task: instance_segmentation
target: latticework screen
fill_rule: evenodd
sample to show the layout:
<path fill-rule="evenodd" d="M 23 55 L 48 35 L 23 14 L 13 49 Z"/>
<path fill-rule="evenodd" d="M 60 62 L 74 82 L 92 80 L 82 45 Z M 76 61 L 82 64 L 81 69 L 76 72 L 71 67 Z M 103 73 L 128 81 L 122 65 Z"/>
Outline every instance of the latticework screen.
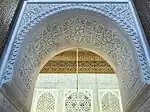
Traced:
<path fill-rule="evenodd" d="M 123 112 L 122 109 L 121 98 L 117 80 L 116 76 L 111 74 L 99 74 L 101 75 L 93 74 L 78 74 L 78 84 L 77 81 L 77 76 L 73 74 L 66 74 L 68 75 L 60 74 L 55 74 L 45 75 L 47 74 L 39 76 L 41 77 L 37 81 L 36 88 L 34 94 L 31 112 Z"/>
<path fill-rule="evenodd" d="M 40 112 L 54 112 L 55 104 L 55 98 L 51 95 L 52 94 L 48 92 L 46 93 L 45 93 L 39 97 L 37 104 L 37 110 L 35 111 Z"/>
<path fill-rule="evenodd" d="M 108 90 L 110 91 L 105 91 L 103 94 L 102 90 L 100 93 L 99 91 L 100 104 L 101 112 L 122 112 L 122 108 L 120 99 L 118 98 L 120 98 L 119 93 L 119 91 L 114 91 Z"/>
<path fill-rule="evenodd" d="M 77 92 L 71 91 L 72 90 L 68 91 L 65 95 L 66 99 L 65 97 L 65 112 L 92 112 L 92 95 L 90 91 L 85 90 L 81 90 Z"/>
<path fill-rule="evenodd" d="M 56 108 L 57 102 L 58 91 L 54 89 L 36 89 L 35 92 L 32 105 L 33 106 L 31 112 L 56 112 Z"/>

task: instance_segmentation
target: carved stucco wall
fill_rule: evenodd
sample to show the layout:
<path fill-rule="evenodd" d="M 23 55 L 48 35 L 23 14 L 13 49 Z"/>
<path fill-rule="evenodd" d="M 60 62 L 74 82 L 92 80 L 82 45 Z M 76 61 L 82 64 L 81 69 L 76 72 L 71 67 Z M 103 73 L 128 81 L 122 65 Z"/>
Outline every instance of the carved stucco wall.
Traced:
<path fill-rule="evenodd" d="M 133 1 L 135 5 L 135 7 L 139 16 L 140 19 L 145 32 L 145 34 L 149 43 L 150 46 L 150 0 L 141 0 L 143 1 L 139 0 L 133 0 Z"/>
<path fill-rule="evenodd" d="M 5 44 L 7 40 L 8 32 L 9 26 L 10 28 L 10 24 L 12 21 L 12 19 L 16 10 L 17 6 L 19 2 L 18 1 L 20 0 L 1 0 L 0 6 L 0 10 L 1 14 L 0 17 L 0 34 L 1 32 L 0 41 L 0 55 L 1 55 L 4 48 Z M 150 24 L 150 19 L 149 15 L 150 11 L 149 12 L 150 8 L 150 1 L 148 0 L 142 0 L 144 1 L 137 0 L 133 0 L 134 3 L 139 16 L 146 35 L 149 42 L 150 44 L 150 32 L 149 28 Z"/>
<path fill-rule="evenodd" d="M 0 7 L 0 13 L 1 11 L 0 18 L 0 34 L 1 32 L 0 41 L 0 55 L 1 55 L 4 48 L 5 44 L 7 40 L 8 32 L 9 26 L 10 28 L 10 24 L 12 21 L 12 19 L 16 10 L 17 6 L 19 2 L 18 1 L 20 0 L 1 0 Z M 150 12 L 150 1 L 148 0 L 142 0 L 144 1 L 137 0 L 133 0 L 134 3 L 139 16 L 146 35 L 149 42 L 150 43 L 149 39 L 150 35 L 150 29 L 149 31 L 150 22 L 149 24 L 150 20 L 149 14 Z"/>
<path fill-rule="evenodd" d="M 136 93 L 138 93 L 141 86 L 142 86 L 143 82 L 141 78 L 142 77 L 144 78 L 146 82 L 149 82 L 149 67 L 146 60 L 145 56 L 134 21 L 130 7 L 127 3 L 121 4 L 112 3 L 108 4 L 101 4 L 28 4 L 25 11 L 17 33 L 15 42 L 5 70 L 3 78 L 4 78 L 3 83 L 7 82 L 7 80 L 10 80 L 11 74 L 14 73 L 12 83 L 17 87 L 21 94 L 16 91 L 17 95 L 20 99 L 25 96 L 31 96 L 27 99 L 23 99 L 27 108 L 31 107 L 29 103 L 30 102 L 33 91 L 35 81 L 38 73 L 48 59 L 54 55 L 54 53 L 60 52 L 60 51 L 70 47 L 83 47 L 88 49 L 93 50 L 101 54 L 112 66 L 119 75 L 118 76 L 122 93 L 124 106 L 127 107 L 127 103 L 129 105 L 134 98 Z M 125 31 L 119 29 L 116 24 L 104 16 L 97 14 L 100 13 L 110 18 L 118 24 Z M 65 11 L 50 17 L 41 22 L 45 18 L 57 12 L 63 11 L 70 9 L 70 13 L 69 11 Z M 86 9 L 95 11 L 96 13 L 88 11 Z M 85 9 L 83 10 L 71 10 L 72 9 Z M 23 42 L 20 50 L 20 44 Z M 13 70 L 15 65 L 15 72 Z M 143 76 L 140 76 L 141 72 Z M 36 24 L 40 22 L 37 26 Z"/>
<path fill-rule="evenodd" d="M 29 74 L 30 74 L 34 71 L 33 70 L 27 71 L 24 70 L 26 69 L 30 69 L 33 65 L 38 67 L 41 62 L 40 61 L 43 57 L 50 54 L 54 51 L 54 52 L 59 51 L 64 49 L 63 47 L 65 43 L 67 47 L 79 46 L 84 47 L 88 46 L 87 48 L 94 50 L 99 49 L 113 59 L 114 63 L 119 65 L 117 69 L 121 71 L 118 77 L 124 76 L 127 78 L 120 78 L 119 77 L 120 81 L 128 82 L 121 88 L 125 91 L 129 92 L 133 85 L 136 83 L 140 84 L 141 83 L 139 79 L 137 74 L 139 73 L 135 66 L 137 66 L 138 65 L 133 65 L 134 61 L 132 52 L 127 49 L 131 49 L 125 40 L 121 39 L 115 33 L 115 32 L 108 29 L 99 23 L 95 22 L 94 18 L 90 18 L 92 17 L 85 15 L 84 17 L 82 14 L 74 17 L 71 18 L 73 19 L 66 20 L 66 17 L 63 21 L 63 23 L 58 23 L 62 21 L 62 18 L 55 23 L 51 25 L 48 24 L 44 30 L 36 31 L 39 33 L 35 34 L 36 37 L 32 40 L 28 40 L 28 42 L 31 41 L 31 42 L 26 49 L 24 54 L 22 54 L 20 64 L 15 68 L 19 68 L 16 72 L 21 79 L 23 80 L 24 86 L 25 84 L 27 88 L 24 92 L 30 93 L 29 91 L 30 85 L 28 81 L 27 80 L 28 80 L 32 81 Z M 65 26 L 63 26 L 66 22 L 72 26 L 67 25 L 67 30 L 72 33 L 65 33 L 66 29 L 62 28 Z M 32 59 L 31 58 L 37 52 L 38 52 L 38 55 L 36 55 L 36 58 Z M 28 74 L 28 78 L 26 79 L 25 80 L 25 75 L 23 76 L 22 74 Z M 93 32 L 95 31 L 90 29 L 94 29 L 95 28 L 99 31 Z M 61 33 L 60 33 L 59 29 L 65 30 Z M 44 38 L 41 38 L 41 35 L 44 35 Z M 109 38 L 109 40 L 105 40 L 105 38 Z M 85 23 L 81 24 L 83 20 Z M 48 29 L 54 31 L 47 31 Z M 123 84 L 123 82 L 121 82 L 121 87 Z M 123 45 L 125 41 L 126 45 Z M 86 26 L 89 22 L 89 27 L 88 25 Z M 55 28 L 56 27 L 55 31 L 53 28 Z M 45 44 L 45 46 L 41 46 Z M 110 35 L 105 35 L 108 34 Z M 28 64 L 31 63 L 33 64 Z"/>
<path fill-rule="evenodd" d="M 19 2 L 19 0 L 1 0 L 0 3 L 0 58 L 2 53 L 7 40 L 9 31 L 8 31 L 10 27 L 10 25 L 12 21 L 12 19 L 14 15 L 17 8 L 17 6 Z"/>
<path fill-rule="evenodd" d="M 0 37 L 0 55 L 1 55 L 5 45 L 7 38 L 8 34 L 8 30 L 10 26 L 11 20 L 12 22 L 12 17 L 13 17 L 16 10 L 17 6 L 19 2 L 18 1 L 20 0 L 1 0 L 0 7 L 0 13 L 1 11 L 0 19 L 0 23 L 1 21 L 0 26 L 1 26 L 0 29 L 1 36 Z M 133 0 L 134 3 L 139 16 L 146 35 L 149 42 L 150 43 L 149 39 L 150 35 L 150 29 L 149 31 L 150 22 L 149 24 L 150 20 L 149 14 L 150 12 L 150 1 L 148 0 L 142 0 L 144 1 L 137 0 Z"/>
<path fill-rule="evenodd" d="M 138 112 L 149 112 L 150 110 L 150 98 L 148 98 L 140 107 L 137 111 Z"/>
<path fill-rule="evenodd" d="M 21 112 L 17 109 L 16 108 L 14 105 L 14 104 L 11 103 L 9 99 L 4 96 L 2 92 L 0 92 L 0 112 Z"/>

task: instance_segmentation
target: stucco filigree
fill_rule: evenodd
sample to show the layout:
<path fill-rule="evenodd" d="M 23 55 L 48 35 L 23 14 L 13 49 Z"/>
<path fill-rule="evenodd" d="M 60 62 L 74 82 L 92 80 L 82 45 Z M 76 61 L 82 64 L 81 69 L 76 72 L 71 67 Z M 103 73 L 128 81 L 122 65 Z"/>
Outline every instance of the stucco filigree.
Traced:
<path fill-rule="evenodd" d="M 4 82 L 8 82 L 5 80 L 9 80 L 10 78 L 12 69 L 16 58 L 18 53 L 19 47 L 26 34 L 30 31 L 32 27 L 36 25 L 37 23 L 41 21 L 45 18 L 53 14 L 64 10 L 73 9 L 80 9 L 91 10 L 105 15 L 113 20 L 119 24 L 127 33 L 132 39 L 133 42 L 136 48 L 137 52 L 140 62 L 143 74 L 144 74 L 145 80 L 149 81 L 149 71 L 148 69 L 149 67 L 146 61 L 145 55 L 143 51 L 142 45 L 141 45 L 138 33 L 135 26 L 134 20 L 132 16 L 132 13 L 128 4 L 127 3 L 121 4 L 112 3 L 94 4 L 79 3 L 77 4 L 28 4 L 24 13 L 23 18 L 20 24 L 20 27 L 16 36 L 16 40 L 12 49 L 12 52 L 10 58 L 8 62 L 7 68 L 5 72 L 4 78 Z"/>
<path fill-rule="evenodd" d="M 120 96 L 119 91 L 117 90 L 99 90 L 99 100 L 100 104 L 99 102 L 100 108 L 100 110 L 103 112 L 122 112 L 122 106 L 119 98 Z"/>
<path fill-rule="evenodd" d="M 78 111 L 83 112 L 92 112 L 92 102 L 93 104 L 92 99 L 92 95 L 91 91 L 87 90 L 81 90 L 78 92 L 70 90 L 71 91 L 66 92 L 65 95 L 65 112 L 74 112 Z"/>
<path fill-rule="evenodd" d="M 19 2 L 19 0 L 11 0 L 13 1 L 8 0 L 4 0 L 0 2 L 0 35 L 1 33 L 0 38 L 0 58 L 5 45 L 7 39 L 9 27 L 10 27 L 10 23 L 12 22 L 12 19 L 14 15 L 16 9 Z"/>
<path fill-rule="evenodd" d="M 139 77 L 138 73 L 139 66 L 133 63 L 139 63 L 144 78 L 147 83 L 149 79 L 149 69 L 143 48 L 140 41 L 139 35 L 136 28 L 130 7 L 127 3 L 102 3 L 97 4 L 75 3 L 77 4 L 71 3 L 73 4 L 27 4 L 26 8 L 24 13 L 14 42 L 11 51 L 4 73 L 3 79 L 3 83 L 4 83 L 11 79 L 13 71 L 14 66 L 19 66 L 18 67 L 15 75 L 17 76 L 18 80 L 21 79 L 21 81 L 24 85 L 23 90 L 27 96 L 26 93 L 30 92 L 32 83 L 35 83 L 33 79 L 34 75 L 33 75 L 38 68 L 41 63 L 42 59 L 49 54 L 66 45 L 73 45 L 80 46 L 87 45 L 99 50 L 111 58 L 115 63 L 120 74 L 119 79 L 121 88 L 125 91 L 127 91 L 122 94 L 128 94 L 136 82 Z M 126 37 L 121 37 L 117 35 L 117 33 L 107 28 L 101 24 L 98 24 L 94 18 L 86 16 L 86 17 L 82 16 L 82 15 L 78 17 L 66 20 L 62 23 L 53 22 L 53 24 L 49 24 L 40 32 L 38 32 L 28 44 L 23 53 L 23 57 L 18 57 L 21 60 L 18 65 L 17 64 L 18 62 L 17 56 L 20 51 L 20 46 L 25 38 L 32 29 L 36 25 L 46 18 L 55 14 L 59 12 L 64 12 L 73 9 L 80 9 L 89 10 L 97 13 L 106 16 L 116 22 L 124 31 L 130 38 L 134 47 L 132 49 L 125 38 Z M 135 49 L 139 60 L 136 62 L 134 62 L 135 55 L 131 52 Z"/>
<path fill-rule="evenodd" d="M 51 93 L 49 92 L 45 92 L 45 93 L 41 95 L 38 99 L 37 103 L 36 112 L 54 112 L 55 108 L 56 108 L 55 105 L 55 99 Z"/>
<path fill-rule="evenodd" d="M 58 98 L 57 100 L 58 95 L 58 91 L 55 89 L 50 89 L 48 88 L 44 89 L 46 88 L 39 89 L 39 88 L 37 89 L 36 87 L 33 100 L 32 105 L 33 106 L 31 110 L 31 112 L 55 112 L 57 108 L 56 103 L 57 105 Z"/>
<path fill-rule="evenodd" d="M 148 99 L 143 103 L 145 104 L 140 105 L 140 108 L 136 111 L 139 112 L 149 112 L 150 110 L 150 98 Z"/>
<path fill-rule="evenodd" d="M 109 92 L 107 93 L 106 93 L 102 99 L 102 112 L 108 112 L 112 111 L 117 112 L 121 112 L 120 105 L 119 104 L 119 100 L 115 95 L 110 92 Z"/>
<path fill-rule="evenodd" d="M 31 40 L 29 45 L 27 46 L 25 50 L 22 58 L 19 65 L 18 64 L 19 68 L 17 71 L 18 75 L 21 79 L 26 87 L 26 91 L 30 91 L 30 84 L 32 81 L 33 73 L 33 69 L 39 66 L 43 58 L 52 52 L 62 47 L 66 44 L 66 45 L 70 44 L 71 45 L 81 46 L 88 45 L 94 48 L 98 48 L 99 50 L 112 58 L 115 63 L 116 63 L 121 74 L 119 75 L 124 78 L 119 78 L 122 83 L 126 82 L 123 88 L 129 92 L 131 88 L 137 79 L 138 75 L 137 77 L 136 67 L 134 64 L 132 57 L 133 55 L 130 49 L 131 49 L 129 45 L 127 43 L 122 37 L 118 37 L 116 33 L 111 30 L 106 28 L 102 25 L 97 23 L 95 19 L 88 16 L 83 16 L 81 15 L 77 17 L 67 20 L 62 23 L 57 22 L 51 25 L 49 24 L 41 31 L 36 33 L 36 36 Z"/>
<path fill-rule="evenodd" d="M 17 110 L 16 108 L 12 102 L 9 102 L 11 101 L 0 92 L 0 104 L 1 110 L 3 108 L 5 112 L 19 112 L 18 108 Z M 3 112 L 3 110 L 0 111 Z"/>

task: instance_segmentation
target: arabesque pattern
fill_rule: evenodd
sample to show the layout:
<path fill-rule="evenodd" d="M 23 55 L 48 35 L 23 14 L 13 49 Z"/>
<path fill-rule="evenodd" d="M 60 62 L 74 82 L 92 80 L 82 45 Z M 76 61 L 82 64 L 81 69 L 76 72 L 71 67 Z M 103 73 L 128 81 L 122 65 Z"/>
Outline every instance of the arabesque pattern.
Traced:
<path fill-rule="evenodd" d="M 42 94 L 38 99 L 37 105 L 36 112 L 54 112 L 55 108 L 55 99 L 51 93 L 49 92 L 45 92 L 47 93 Z"/>
<path fill-rule="evenodd" d="M 67 20 L 66 20 L 62 23 L 60 25 L 58 20 L 57 23 L 51 24 L 53 25 L 48 24 L 43 31 L 37 32 L 37 33 L 29 45 L 27 46 L 23 56 L 19 65 L 18 74 L 25 86 L 27 85 L 26 89 L 28 92 L 30 87 L 29 80 L 32 81 L 30 77 L 32 77 L 33 68 L 39 67 L 40 63 L 41 59 L 42 59 L 50 53 L 54 51 L 59 48 L 63 47 L 66 43 L 66 45 L 71 45 L 71 44 L 79 46 L 82 45 L 88 45 L 94 48 L 98 48 L 101 52 L 103 52 L 111 58 L 117 64 L 121 74 L 120 75 L 127 77 L 123 79 L 120 79 L 121 81 L 126 82 L 125 79 L 128 80 L 124 87 L 125 90 L 130 91 L 131 88 L 137 79 L 138 75 L 137 77 L 136 65 L 134 65 L 133 55 L 130 49 L 131 49 L 129 45 L 127 43 L 124 38 L 120 37 L 117 36 L 116 32 L 104 27 L 102 24 L 98 24 L 94 18 L 87 16 L 79 15 L 78 17 Z"/>
<path fill-rule="evenodd" d="M 12 74 L 12 73 L 16 73 L 13 77 L 17 77 L 14 83 L 22 83 L 23 87 L 20 87 L 18 91 L 21 91 L 24 95 L 28 95 L 29 92 L 33 89 L 31 85 L 35 83 L 36 75 L 34 74 L 41 64 L 41 60 L 43 59 L 51 53 L 58 50 L 66 45 L 83 46 L 89 46 L 94 49 L 98 49 L 111 59 L 112 59 L 116 66 L 120 74 L 118 77 L 120 84 L 121 89 L 126 92 L 122 92 L 123 98 L 129 100 L 133 98 L 135 93 L 139 92 L 139 89 L 143 83 L 141 77 L 144 77 L 146 83 L 149 83 L 150 77 L 149 66 L 145 54 L 145 52 L 140 40 L 139 34 L 132 15 L 132 12 L 128 3 L 98 3 L 92 4 L 88 3 L 56 4 L 33 4 L 28 3 L 25 10 L 24 14 L 22 15 L 22 19 L 14 40 L 9 57 L 8 61 L 6 63 L 6 67 L 3 72 L 3 79 L 2 83 L 6 83 L 12 79 Z M 32 31 L 38 23 L 42 23 L 47 17 L 52 17 L 56 14 L 67 13 L 68 10 L 73 11 L 73 9 L 81 10 L 76 13 L 77 17 L 69 17 L 64 20 L 61 17 L 59 21 L 56 22 L 51 20 L 52 23 L 46 24 L 41 31 L 37 32 L 34 36 L 31 36 L 31 41 L 25 44 L 24 42 L 30 38 L 27 39 L 29 32 L 33 33 Z M 119 31 L 125 32 L 125 36 L 119 36 L 117 32 L 113 31 L 113 29 L 109 28 L 101 23 L 99 23 L 95 17 L 94 13 L 108 17 L 112 23 L 116 24 L 122 29 Z M 83 15 L 79 14 L 83 9 L 87 14 Z M 91 16 L 88 15 L 88 11 L 94 12 Z M 125 98 L 129 95 L 127 94 L 130 93 L 130 98 Z M 26 49 L 20 49 L 24 45 Z M 129 101 L 124 102 L 126 106 Z"/>
<path fill-rule="evenodd" d="M 80 92 L 75 92 L 69 91 L 73 93 L 70 94 L 69 92 L 70 95 L 66 94 L 67 96 L 65 102 L 65 112 L 92 112 L 92 103 L 91 98 L 92 100 L 91 93 L 88 93 L 88 91 L 84 91 L 85 92 L 79 91 Z M 87 94 L 87 93 L 90 95 L 89 97 Z M 84 93 L 86 92 L 86 94 Z"/>

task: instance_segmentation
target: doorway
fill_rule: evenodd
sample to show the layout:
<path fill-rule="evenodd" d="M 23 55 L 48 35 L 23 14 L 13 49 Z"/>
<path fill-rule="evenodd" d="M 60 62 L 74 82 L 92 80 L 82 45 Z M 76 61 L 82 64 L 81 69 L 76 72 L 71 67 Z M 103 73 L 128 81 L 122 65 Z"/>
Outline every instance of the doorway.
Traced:
<path fill-rule="evenodd" d="M 55 56 L 49 61 L 46 64 L 41 71 L 38 77 L 35 87 L 32 104 L 31 111 L 32 112 L 123 112 L 122 105 L 121 97 L 119 87 L 117 76 L 111 66 L 101 57 L 97 54 L 91 51 L 81 48 L 73 48 L 60 53 Z"/>

